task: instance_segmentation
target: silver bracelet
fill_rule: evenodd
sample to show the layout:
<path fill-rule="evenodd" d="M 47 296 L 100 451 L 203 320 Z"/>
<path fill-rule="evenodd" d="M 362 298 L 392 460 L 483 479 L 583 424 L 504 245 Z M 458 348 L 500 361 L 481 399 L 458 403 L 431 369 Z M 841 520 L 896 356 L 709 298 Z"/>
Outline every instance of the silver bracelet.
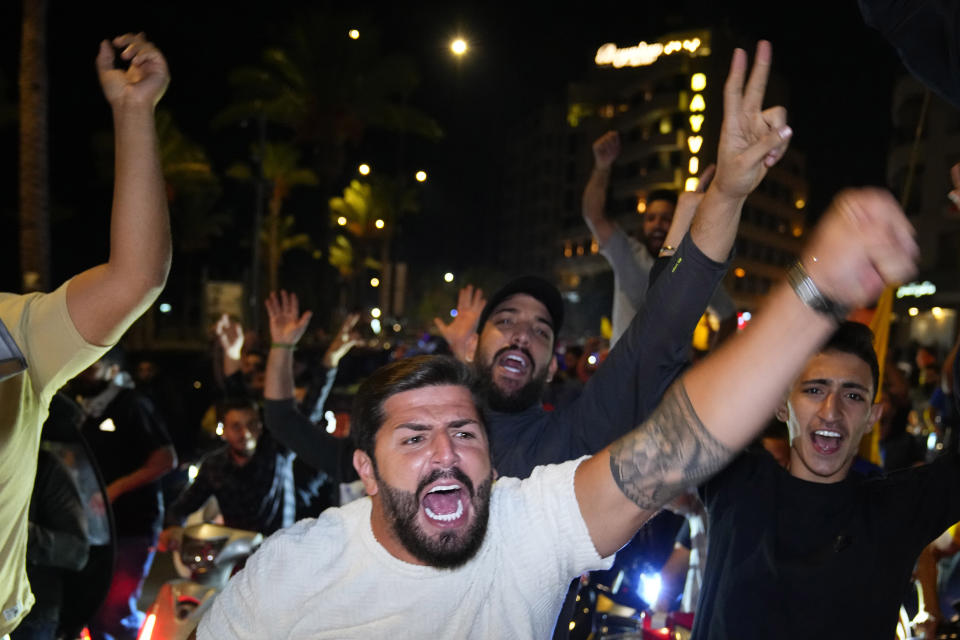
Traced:
<path fill-rule="evenodd" d="M 815 311 L 830 317 L 839 323 L 844 321 L 849 313 L 849 308 L 823 295 L 806 271 L 801 261 L 797 260 L 787 271 L 787 279 L 793 290 L 803 303 Z"/>

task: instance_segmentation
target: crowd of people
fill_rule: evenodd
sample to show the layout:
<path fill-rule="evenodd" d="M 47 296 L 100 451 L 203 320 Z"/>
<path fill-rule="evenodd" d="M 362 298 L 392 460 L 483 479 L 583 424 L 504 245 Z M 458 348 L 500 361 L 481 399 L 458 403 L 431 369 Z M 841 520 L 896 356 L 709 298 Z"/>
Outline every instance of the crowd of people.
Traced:
<path fill-rule="evenodd" d="M 132 370 L 116 345 L 127 328 L 158 296 L 170 267 L 170 234 L 153 115 L 170 77 L 162 54 L 140 34 L 102 42 L 96 65 L 117 133 L 110 261 L 74 277 L 52 294 L 0 295 L 0 613 L 0 638 L 54 638 L 64 631 L 60 615 L 68 574 L 86 566 L 113 565 L 113 576 L 100 607 L 85 620 L 92 638 L 135 638 L 144 618 L 136 605 L 155 552 L 176 549 L 184 521 L 198 510 L 226 526 L 270 535 L 213 603 L 194 635 L 200 639 L 383 637 L 567 637 L 581 574 L 613 568 L 615 555 L 660 558 L 667 589 L 648 609 L 694 611 L 693 638 L 891 637 L 915 570 L 923 587 L 928 632 L 948 619 L 960 507 L 960 454 L 948 428 L 957 422 L 957 348 L 942 356 L 918 349 L 915 371 L 879 362 L 869 327 L 846 320 L 850 310 L 871 305 L 884 287 L 911 278 L 919 255 L 911 226 L 891 194 L 875 189 L 846 190 L 827 208 L 805 248 L 745 331 L 735 332 L 734 305 L 720 285 L 730 262 L 743 202 L 784 154 L 793 134 L 783 107 L 763 107 L 772 54 L 770 43 L 759 42 L 752 66 L 745 51 L 734 51 L 727 80 L 716 167 L 705 171 L 698 192 L 651 194 L 640 238 L 633 240 L 606 215 L 605 194 L 620 144 L 614 131 L 594 143 L 595 166 L 583 195 L 583 218 L 615 271 L 612 340 L 558 349 L 565 304 L 556 286 L 537 276 L 515 277 L 487 297 L 471 286 L 462 291 L 455 320 L 435 323 L 448 355 L 382 356 L 365 372 L 346 421 L 331 396 L 343 361 L 360 343 L 357 315 L 348 315 L 317 357 L 296 357 L 312 318 L 292 292 L 274 291 L 266 300 L 270 339 L 262 343 L 228 316 L 216 324 L 211 376 L 218 390 L 205 428 L 164 389 L 162 372 L 147 358 Z M 85 492 L 57 459 L 38 449 L 49 406 L 60 387 L 103 478 L 104 491 Z M 690 366 L 692 333 L 708 307 L 725 321 L 710 354 Z M 859 458 L 861 441 L 878 424 L 883 467 Z M 112 537 L 92 535 L 93 520 L 109 511 Z M 926 568 L 941 560 L 944 604 Z M 680 514 L 656 527 L 663 508 Z M 130 62 L 129 69 L 115 68 L 114 56 Z"/>

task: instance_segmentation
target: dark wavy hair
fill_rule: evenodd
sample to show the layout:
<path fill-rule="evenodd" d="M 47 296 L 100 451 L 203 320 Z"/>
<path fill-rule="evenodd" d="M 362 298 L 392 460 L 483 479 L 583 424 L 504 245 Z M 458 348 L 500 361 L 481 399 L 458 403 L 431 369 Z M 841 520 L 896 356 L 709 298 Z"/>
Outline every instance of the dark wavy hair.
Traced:
<path fill-rule="evenodd" d="M 870 367 L 873 381 L 873 393 L 877 393 L 879 381 L 879 365 L 873 342 L 874 336 L 870 328 L 862 323 L 851 321 L 843 321 L 821 350 L 821 352 L 833 350 L 853 355 L 861 359 Z"/>
<path fill-rule="evenodd" d="M 469 367 L 448 356 L 436 356 L 424 355 L 398 360 L 379 368 L 368 378 L 361 385 L 354 399 L 351 420 L 351 436 L 357 449 L 364 451 L 374 461 L 374 447 L 376 435 L 385 420 L 383 405 L 388 398 L 396 394 L 425 387 L 453 385 L 468 388 L 478 410 L 482 406 L 477 379 Z"/>

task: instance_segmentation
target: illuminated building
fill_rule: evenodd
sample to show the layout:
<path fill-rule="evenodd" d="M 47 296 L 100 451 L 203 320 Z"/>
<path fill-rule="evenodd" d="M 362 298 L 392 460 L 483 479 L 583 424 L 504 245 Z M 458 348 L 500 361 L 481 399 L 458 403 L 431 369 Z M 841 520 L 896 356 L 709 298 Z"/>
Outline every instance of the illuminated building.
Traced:
<path fill-rule="evenodd" d="M 914 282 L 900 289 L 894 303 L 894 311 L 901 322 L 896 335 L 897 342 L 905 343 L 911 340 L 948 349 L 956 337 L 956 315 L 960 302 L 960 210 L 945 197 L 951 188 L 949 168 L 960 160 L 960 115 L 955 108 L 933 94 L 930 98 L 917 157 L 918 161 L 905 211 L 916 229 L 920 253 L 919 273 Z M 887 164 L 887 185 L 902 200 L 911 152 L 924 100 L 925 87 L 911 76 L 905 75 L 896 82 L 893 93 L 891 114 L 893 126 L 890 151 Z M 917 315 L 908 314 L 909 308 L 917 308 Z"/>
<path fill-rule="evenodd" d="M 498 244 L 500 264 L 514 270 L 526 270 L 557 277 L 565 291 L 576 291 L 580 300 L 600 288 L 612 293 L 609 263 L 599 254 L 581 215 L 581 196 L 593 165 L 591 144 L 611 128 L 620 132 L 621 153 L 612 170 L 606 210 L 630 235 L 639 232 L 648 194 L 657 189 L 693 190 L 704 169 L 715 160 L 722 114 L 722 90 L 733 46 L 731 38 L 711 29 L 670 33 L 653 40 L 626 44 L 602 42 L 595 52 L 594 65 L 583 80 L 568 85 L 566 105 L 548 105 L 510 134 L 505 163 L 504 203 L 500 227 L 503 241 Z M 736 266 L 744 268 L 745 277 L 730 280 L 728 288 L 740 308 L 753 309 L 785 262 L 796 255 L 806 231 L 804 204 L 807 192 L 802 155 L 791 151 L 771 173 L 756 195 L 748 200 Z M 768 104 L 785 104 L 781 84 L 773 76 L 768 91 Z M 609 315 L 609 300 L 603 313 Z"/>

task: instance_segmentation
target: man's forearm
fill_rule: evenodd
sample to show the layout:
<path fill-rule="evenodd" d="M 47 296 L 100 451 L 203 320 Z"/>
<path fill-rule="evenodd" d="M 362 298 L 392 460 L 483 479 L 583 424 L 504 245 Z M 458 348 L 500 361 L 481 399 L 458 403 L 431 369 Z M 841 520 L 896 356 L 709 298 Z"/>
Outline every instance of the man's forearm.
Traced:
<path fill-rule="evenodd" d="M 164 283 L 170 267 L 171 245 L 169 218 L 153 106 L 139 105 L 119 106 L 113 109 L 115 136 L 115 183 L 111 235 L 110 266 L 134 279 L 141 280 L 142 296 L 155 298 Z"/>
<path fill-rule="evenodd" d="M 741 212 L 745 199 L 727 197 L 711 184 L 699 206 L 690 228 L 691 237 L 701 251 L 713 260 L 722 262 L 727 259 L 735 241 Z"/>
<path fill-rule="evenodd" d="M 111 501 L 120 496 L 157 480 L 176 467 L 177 461 L 176 455 L 172 446 L 165 446 L 153 451 L 148 458 L 144 465 L 132 473 L 121 477 L 111 482 L 107 489 Z"/>
<path fill-rule="evenodd" d="M 267 360 L 264 391 L 264 399 L 281 400 L 293 398 L 295 390 L 293 370 L 294 360 L 293 349 L 281 347 L 271 347 Z"/>
<path fill-rule="evenodd" d="M 613 223 L 605 216 L 606 194 L 610 178 L 610 168 L 605 169 L 594 167 L 589 178 L 583 194 L 582 213 L 584 219 L 600 246 L 605 245 L 613 231 Z"/>

